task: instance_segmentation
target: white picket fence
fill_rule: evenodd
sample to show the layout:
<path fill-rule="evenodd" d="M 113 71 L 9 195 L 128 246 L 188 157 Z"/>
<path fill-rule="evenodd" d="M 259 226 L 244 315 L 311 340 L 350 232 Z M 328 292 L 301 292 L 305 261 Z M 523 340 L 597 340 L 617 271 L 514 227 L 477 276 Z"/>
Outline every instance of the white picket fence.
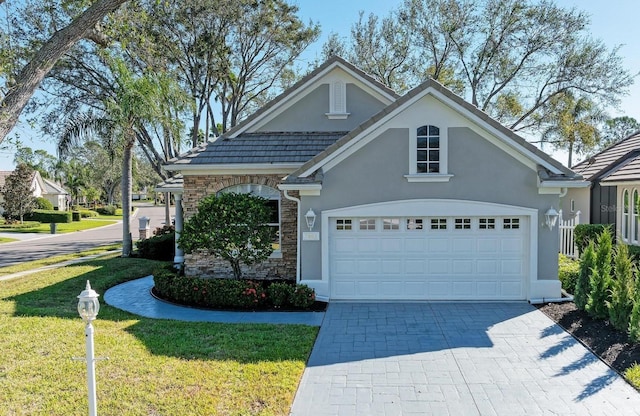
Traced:
<path fill-rule="evenodd" d="M 559 249 L 560 253 L 575 259 L 578 257 L 578 252 L 575 244 L 574 233 L 575 226 L 580 223 L 580 211 L 577 211 L 574 217 L 565 221 L 563 217 L 562 209 L 559 212 L 559 236 L 560 240 L 559 245 Z"/>

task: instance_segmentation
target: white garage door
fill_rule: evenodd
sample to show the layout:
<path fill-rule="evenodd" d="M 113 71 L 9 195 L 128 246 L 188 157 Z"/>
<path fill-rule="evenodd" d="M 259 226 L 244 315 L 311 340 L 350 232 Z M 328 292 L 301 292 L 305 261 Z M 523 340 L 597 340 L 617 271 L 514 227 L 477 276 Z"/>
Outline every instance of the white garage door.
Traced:
<path fill-rule="evenodd" d="M 528 268 L 527 245 L 529 230 L 528 217 L 469 216 L 465 217 L 336 217 L 330 219 L 329 261 L 332 299 L 370 299 L 445 300 L 525 300 L 525 281 Z"/>

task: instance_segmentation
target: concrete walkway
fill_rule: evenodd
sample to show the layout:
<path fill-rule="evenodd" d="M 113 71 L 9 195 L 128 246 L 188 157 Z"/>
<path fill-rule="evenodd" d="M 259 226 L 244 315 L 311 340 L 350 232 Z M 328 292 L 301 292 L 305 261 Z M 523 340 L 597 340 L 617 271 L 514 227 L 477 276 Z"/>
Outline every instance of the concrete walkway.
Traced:
<path fill-rule="evenodd" d="M 104 294 L 104 299 L 107 304 L 141 316 L 159 319 L 170 319 L 186 321 L 231 323 L 259 323 L 282 324 L 298 324 L 314 326 L 321 326 L 325 312 L 237 312 L 215 311 L 179 306 L 158 300 L 151 295 L 150 291 L 154 284 L 152 275 L 144 278 L 127 282 L 108 289 Z"/>
<path fill-rule="evenodd" d="M 509 415 L 640 415 L 640 395 L 616 373 L 542 313 L 526 303 L 384 303 L 374 304 L 330 303 L 292 407 L 292 416 L 321 415 Z"/>

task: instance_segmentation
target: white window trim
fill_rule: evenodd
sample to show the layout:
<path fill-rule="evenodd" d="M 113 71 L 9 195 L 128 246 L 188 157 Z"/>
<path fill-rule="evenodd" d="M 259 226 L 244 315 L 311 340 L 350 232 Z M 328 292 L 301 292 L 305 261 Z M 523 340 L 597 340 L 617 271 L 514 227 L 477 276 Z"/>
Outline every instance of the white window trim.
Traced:
<path fill-rule="evenodd" d="M 449 182 L 450 178 L 455 175 L 448 173 L 448 128 L 437 125 L 426 121 L 423 125 L 431 125 L 439 128 L 440 132 L 440 160 L 439 162 L 440 172 L 436 173 L 417 173 L 417 130 L 419 126 L 412 126 L 409 130 L 409 174 L 404 175 L 408 182 Z"/>
<path fill-rule="evenodd" d="M 628 243 L 630 241 L 631 225 L 631 194 L 627 188 L 624 188 L 622 191 L 621 203 L 622 207 L 621 214 L 622 215 L 621 222 L 621 237 L 623 241 Z M 627 196 L 627 206 L 625 210 L 625 193 Z"/>
<path fill-rule="evenodd" d="M 346 83 L 341 80 L 337 80 L 329 84 L 329 112 L 325 114 L 328 119 L 347 119 L 350 114 L 347 111 Z"/>

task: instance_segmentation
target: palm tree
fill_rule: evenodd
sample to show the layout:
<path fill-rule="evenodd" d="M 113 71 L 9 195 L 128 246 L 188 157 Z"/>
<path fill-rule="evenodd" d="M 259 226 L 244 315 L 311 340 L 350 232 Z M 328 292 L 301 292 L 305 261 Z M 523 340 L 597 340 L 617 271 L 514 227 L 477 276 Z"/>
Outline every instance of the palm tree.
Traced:
<path fill-rule="evenodd" d="M 592 149 L 598 144 L 600 137 L 598 125 L 604 119 L 604 115 L 594 102 L 585 97 L 576 98 L 569 91 L 556 96 L 551 100 L 549 105 L 551 117 L 550 124 L 542 133 L 542 143 L 549 142 L 557 148 L 568 149 L 568 167 L 572 166 L 573 152 L 580 154 Z"/>
<path fill-rule="evenodd" d="M 81 116 L 71 121 L 59 141 L 58 148 L 60 155 L 66 154 L 71 146 L 83 138 L 94 133 L 103 138 L 106 148 L 115 150 L 116 147 L 122 149 L 123 155 L 121 184 L 122 188 L 123 232 L 123 240 L 122 257 L 130 257 L 132 250 L 132 243 L 130 225 L 133 150 L 138 136 L 145 125 L 160 124 L 163 128 L 174 130 L 176 125 L 167 115 L 165 102 L 180 102 L 181 93 L 169 78 L 160 74 L 149 73 L 139 76 L 130 71 L 122 60 L 113 60 L 111 65 L 115 80 L 113 95 L 104 101 L 105 110 L 101 116 L 87 115 Z"/>

